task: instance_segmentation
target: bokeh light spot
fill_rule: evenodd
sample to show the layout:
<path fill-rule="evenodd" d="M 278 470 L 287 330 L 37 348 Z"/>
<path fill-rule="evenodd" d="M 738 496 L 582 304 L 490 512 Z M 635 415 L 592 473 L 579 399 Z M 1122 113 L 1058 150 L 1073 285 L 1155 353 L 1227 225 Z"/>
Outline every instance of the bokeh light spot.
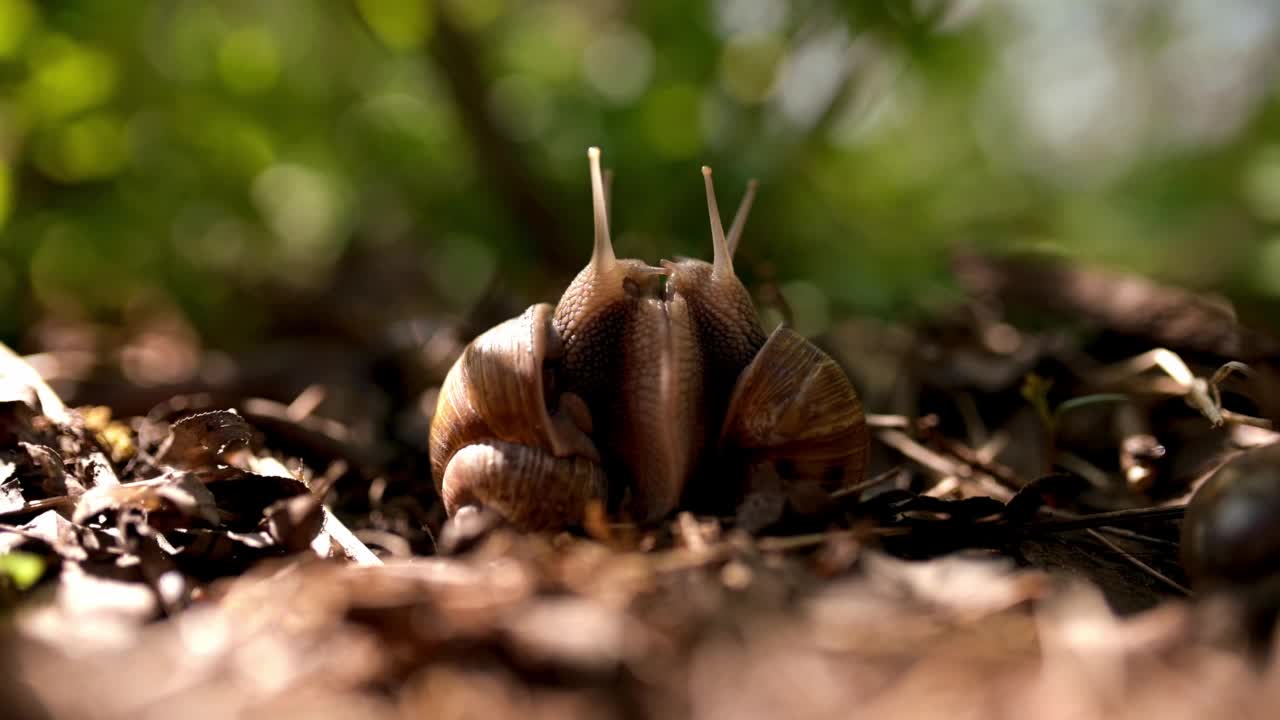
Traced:
<path fill-rule="evenodd" d="M 81 45 L 62 35 L 52 35 L 41 40 L 31 57 L 32 75 L 22 90 L 23 103 L 38 116 L 48 119 L 57 119 L 102 104 L 112 96 L 116 87 L 117 71 L 114 59 L 106 53 Z"/>
<path fill-rule="evenodd" d="M 218 71 L 223 84 L 234 92 L 247 95 L 260 93 L 270 89 L 275 85 L 280 71 L 279 53 L 274 38 L 264 29 L 251 27 L 234 31 L 225 37 L 218 50 Z"/>
<path fill-rule="evenodd" d="M 395 50 L 405 51 L 421 48 L 427 41 L 434 28 L 434 17 L 431 4 L 422 0 L 357 0 L 356 4 L 360 13 L 373 33 L 386 45 Z"/>
<path fill-rule="evenodd" d="M 779 32 L 787 22 L 788 4 L 785 0 L 718 0 L 715 4 L 715 18 L 717 30 L 722 37 L 730 37 L 743 34 L 762 34 Z"/>
<path fill-rule="evenodd" d="M 518 72 L 534 76 L 546 82 L 556 84 L 574 82 L 579 76 L 581 54 L 579 49 L 600 31 L 566 3 L 529 3 L 519 15 L 519 21 L 509 26 L 502 24 L 504 35 L 498 49 L 503 63 Z"/>
<path fill-rule="evenodd" d="M 27 0 L 0 0 L 0 58 L 7 58 L 12 57 L 20 50 L 36 20 L 36 14 L 33 5 Z"/>
<path fill-rule="evenodd" d="M 784 46 L 773 36 L 737 37 L 727 45 L 722 53 L 719 69 L 721 83 L 726 92 L 742 103 L 758 103 L 768 98 L 774 87 L 779 65 L 784 53 Z"/>
<path fill-rule="evenodd" d="M 342 228 L 346 210 L 342 191 L 332 178 L 316 170 L 299 164 L 281 163 L 270 167 L 258 176 L 252 187 L 252 197 L 274 234 L 283 241 L 283 249 L 290 260 L 309 261 L 323 261 L 335 254 L 339 232 Z"/>
<path fill-rule="evenodd" d="M 583 74 L 593 88 L 608 100 L 618 104 L 629 103 L 641 95 L 648 86 L 653 73 L 654 59 L 653 48 L 647 37 L 631 28 L 621 28 L 603 33 L 585 48 L 583 55 Z"/>
<path fill-rule="evenodd" d="M 649 140 L 655 150 L 671 158 L 686 158 L 696 153 L 702 145 L 702 125 L 699 119 L 701 100 L 700 94 L 694 87 L 683 84 L 671 84 L 659 88 L 648 97 L 644 110 L 645 125 Z"/>
<path fill-rule="evenodd" d="M 1252 210 L 1259 218 L 1274 222 L 1280 222 L 1280 147 L 1273 146 L 1265 149 L 1256 156 L 1246 170 L 1243 179 L 1244 193 Z"/>
<path fill-rule="evenodd" d="M 130 154 L 128 134 L 121 120 L 113 114 L 97 113 L 71 122 L 43 134 L 36 143 L 34 155 L 35 164 L 44 175 L 57 180 L 70 183 L 103 179 L 115 175 L 128 161 Z"/>
<path fill-rule="evenodd" d="M 848 32 L 844 27 L 836 27 L 792 48 L 781 70 L 781 78 L 778 82 L 777 104 L 783 114 L 795 124 L 802 127 L 811 127 L 827 109 L 839 91 L 848 71 L 850 48 Z"/>

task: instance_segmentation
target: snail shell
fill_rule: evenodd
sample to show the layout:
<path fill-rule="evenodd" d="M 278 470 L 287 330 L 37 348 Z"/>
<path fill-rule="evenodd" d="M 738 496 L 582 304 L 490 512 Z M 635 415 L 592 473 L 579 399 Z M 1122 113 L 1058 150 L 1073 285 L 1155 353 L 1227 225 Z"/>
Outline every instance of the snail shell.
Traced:
<path fill-rule="evenodd" d="M 869 438 L 861 403 L 842 369 L 835 361 L 802 336 L 785 326 L 779 326 L 739 377 L 730 399 L 720 437 L 721 454 L 750 466 L 766 462 L 773 464 L 779 476 L 794 481 L 814 481 L 831 490 L 861 479 L 867 467 Z"/>
<path fill-rule="evenodd" d="M 642 523 L 662 518 L 691 494 L 691 478 L 708 476 L 714 468 L 768 462 L 784 480 L 815 480 L 830 486 L 859 479 L 866 467 L 867 434 L 860 404 L 844 372 L 827 356 L 795 332 L 782 327 L 766 339 L 748 292 L 735 275 L 732 261 L 755 190 L 751 184 L 727 237 L 722 227 L 709 169 L 703 168 L 713 245 L 713 260 L 678 259 L 651 266 L 639 260 L 617 258 L 612 247 L 598 149 L 589 150 L 595 229 L 592 257 L 553 308 L 542 304 L 478 337 L 465 351 L 447 376 L 431 426 L 433 475 L 450 515 L 466 503 L 486 505 L 520 527 L 550 527 L 578 522 L 588 500 L 604 496 Z"/>
<path fill-rule="evenodd" d="M 450 516 L 462 505 L 479 502 L 495 510 L 517 526 L 529 528 L 552 526 L 578 520 L 588 500 L 604 495 L 605 479 L 597 449 L 587 434 L 591 428 L 590 415 L 578 397 L 560 394 L 551 413 L 545 365 L 562 350 L 550 326 L 551 305 L 539 304 L 477 337 L 454 363 L 442 385 L 431 430 L 432 475 Z"/>

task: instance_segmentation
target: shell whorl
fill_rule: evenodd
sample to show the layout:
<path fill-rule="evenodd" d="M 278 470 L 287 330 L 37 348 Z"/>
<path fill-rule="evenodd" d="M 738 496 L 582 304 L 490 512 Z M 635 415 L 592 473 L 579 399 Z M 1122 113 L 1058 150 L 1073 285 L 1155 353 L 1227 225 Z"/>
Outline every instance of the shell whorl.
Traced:
<path fill-rule="evenodd" d="M 862 477 L 867 466 L 869 438 L 861 403 L 843 370 L 827 354 L 790 328 L 779 326 L 743 372 L 733 390 L 720 435 L 721 452 L 739 455 L 744 463 L 771 461 L 787 465 L 779 473 L 793 480 L 814 480 L 831 489 Z"/>
<path fill-rule="evenodd" d="M 492 506 L 517 525 L 525 525 L 522 515 L 541 516 L 549 487 L 555 494 L 593 492 L 605 482 L 598 467 L 599 455 L 587 433 L 591 420 L 584 407 L 571 396 L 550 399 L 544 369 L 546 360 L 560 349 L 550 325 L 552 307 L 540 304 L 478 336 L 454 363 L 442 385 L 430 431 L 433 480 L 451 515 L 464 497 Z M 530 494 L 525 473 L 543 480 L 533 484 L 544 489 Z M 515 497 L 531 507 L 526 512 L 515 505 Z M 550 483 L 551 477 L 561 477 L 565 483 Z"/>
<path fill-rule="evenodd" d="M 582 522 L 588 502 L 605 496 L 606 478 L 598 463 L 579 457 L 556 457 L 538 448 L 501 441 L 490 441 L 464 446 L 452 457 L 442 479 L 441 496 L 448 514 L 452 515 L 465 505 L 478 504 L 496 512 L 518 529 L 527 530 L 551 529 Z"/>

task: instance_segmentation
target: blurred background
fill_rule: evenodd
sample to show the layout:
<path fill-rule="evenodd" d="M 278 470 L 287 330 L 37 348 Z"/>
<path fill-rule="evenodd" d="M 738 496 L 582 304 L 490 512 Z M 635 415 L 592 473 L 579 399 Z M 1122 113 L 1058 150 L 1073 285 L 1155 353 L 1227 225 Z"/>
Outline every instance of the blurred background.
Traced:
<path fill-rule="evenodd" d="M 903 321 L 946 306 L 957 294 L 948 261 L 952 250 L 1026 248 L 1129 271 L 1265 307 L 1280 294 L 1280 5 L 1268 0 L 849 0 L 569 1 L 453 0 L 51 2 L 0 0 L 0 339 L 26 351 L 85 348 L 157 326 L 177 339 L 160 374 L 189 372 L 174 347 L 251 348 L 282 331 L 332 335 L 330 325 L 423 343 L 422 317 L 501 319 L 532 301 L 549 301 L 589 256 L 591 214 L 585 148 L 598 144 L 617 175 L 613 193 L 615 242 L 621 256 L 710 255 L 699 165 L 713 165 L 726 216 L 752 176 L 762 185 L 738 264 L 748 284 L 770 283 L 801 332 L 817 336 L 843 316 Z"/>

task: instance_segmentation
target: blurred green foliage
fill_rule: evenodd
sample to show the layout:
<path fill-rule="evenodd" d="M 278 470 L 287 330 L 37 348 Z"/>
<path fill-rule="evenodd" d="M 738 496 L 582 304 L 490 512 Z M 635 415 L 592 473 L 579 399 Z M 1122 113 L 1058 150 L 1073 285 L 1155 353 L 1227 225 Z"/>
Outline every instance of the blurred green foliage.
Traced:
<path fill-rule="evenodd" d="M 205 334 L 219 342 L 249 342 L 272 308 L 258 299 L 265 288 L 326 288 L 351 247 L 384 248 L 423 268 L 444 311 L 464 312 L 493 279 L 538 298 L 586 261 L 591 236 L 585 147 L 598 144 L 617 175 L 613 196 L 615 239 L 620 254 L 648 258 L 710 252 L 698 165 L 713 165 L 726 214 L 753 175 L 762 188 L 739 262 L 746 275 L 774 275 L 811 332 L 842 312 L 905 314 L 949 298 L 945 250 L 955 245 L 1042 247 L 1235 295 L 1280 296 L 1280 104 L 1277 100 L 1280 6 L 1268 0 L 918 0 L 668 0 L 587 2 L 491 0 L 72 1 L 0 0 L 0 338 L 11 341 L 48 314 L 117 319 L 143 297 L 173 298 Z"/>

